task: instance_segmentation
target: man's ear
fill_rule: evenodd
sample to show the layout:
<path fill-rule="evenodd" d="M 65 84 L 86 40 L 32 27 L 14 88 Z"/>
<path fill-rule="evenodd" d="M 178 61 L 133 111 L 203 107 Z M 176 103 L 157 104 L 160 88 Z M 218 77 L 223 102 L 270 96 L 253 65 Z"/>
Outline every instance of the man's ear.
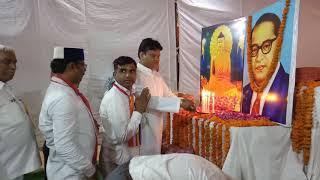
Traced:
<path fill-rule="evenodd" d="M 71 62 L 67 64 L 66 67 L 66 71 L 70 71 L 76 68 L 76 64 L 72 62 Z"/>
<path fill-rule="evenodd" d="M 115 79 L 116 73 L 116 71 L 113 72 L 113 76 Z"/>
<path fill-rule="evenodd" d="M 139 58 L 141 59 L 144 54 L 145 56 L 145 53 L 141 51 L 139 54 Z"/>

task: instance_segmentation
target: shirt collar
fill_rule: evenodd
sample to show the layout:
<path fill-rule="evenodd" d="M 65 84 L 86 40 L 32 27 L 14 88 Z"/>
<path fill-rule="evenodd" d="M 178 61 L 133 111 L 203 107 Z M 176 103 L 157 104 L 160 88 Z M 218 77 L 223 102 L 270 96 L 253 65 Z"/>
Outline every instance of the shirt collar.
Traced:
<path fill-rule="evenodd" d="M 129 96 L 132 92 L 121 85 L 116 81 L 114 83 L 121 89 L 124 91 L 125 91 Z"/>
<path fill-rule="evenodd" d="M 143 72 L 147 73 L 151 75 L 152 74 L 152 70 L 148 68 L 140 63 L 137 64 L 137 69 Z"/>
<path fill-rule="evenodd" d="M 4 88 L 3 87 L 5 86 L 5 83 L 1 81 L 0 82 L 0 90 Z"/>
<path fill-rule="evenodd" d="M 52 76 L 51 78 L 52 82 L 54 82 L 67 86 L 69 85 L 67 84 L 61 79 L 55 76 Z"/>

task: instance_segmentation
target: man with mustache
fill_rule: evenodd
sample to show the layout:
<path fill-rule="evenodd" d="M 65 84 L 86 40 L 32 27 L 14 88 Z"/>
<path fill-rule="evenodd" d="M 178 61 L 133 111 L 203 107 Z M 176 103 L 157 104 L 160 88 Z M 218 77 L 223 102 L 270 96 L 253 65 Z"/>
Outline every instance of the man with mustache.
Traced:
<path fill-rule="evenodd" d="M 0 180 L 23 180 L 23 175 L 41 168 L 39 153 L 37 148 L 36 139 L 33 129 L 33 125 L 21 100 L 17 98 L 7 83 L 9 81 L 13 79 L 16 69 L 16 65 L 17 61 L 15 53 L 12 48 L 0 45 Z"/>
<path fill-rule="evenodd" d="M 245 113 L 250 113 L 254 115 L 259 114 L 270 118 L 272 120 L 284 124 L 286 123 L 286 113 L 288 89 L 289 79 L 289 75 L 285 71 L 281 62 L 276 62 L 276 68 L 272 69 L 271 67 L 279 35 L 278 32 L 281 22 L 278 16 L 272 13 L 266 13 L 259 18 L 252 30 L 252 37 L 251 52 L 252 66 L 247 68 L 252 68 L 253 76 L 253 84 L 249 84 L 244 87 L 243 92 L 244 98 L 243 96 L 242 111 Z M 262 87 L 261 86 L 266 79 L 268 82 L 261 92 L 252 91 L 252 86 Z M 267 80 L 269 71 L 273 71 L 272 76 Z"/>
<path fill-rule="evenodd" d="M 84 49 L 74 48 L 55 47 L 53 59 L 50 65 L 53 75 L 42 104 L 39 120 L 39 127 L 45 137 L 47 147 L 50 149 L 46 168 L 48 180 L 73 179 L 75 180 L 96 179 L 96 170 L 95 165 L 97 154 L 97 123 L 94 118 L 88 101 L 84 95 L 79 91 L 78 87 L 86 71 L 86 65 L 84 61 Z"/>

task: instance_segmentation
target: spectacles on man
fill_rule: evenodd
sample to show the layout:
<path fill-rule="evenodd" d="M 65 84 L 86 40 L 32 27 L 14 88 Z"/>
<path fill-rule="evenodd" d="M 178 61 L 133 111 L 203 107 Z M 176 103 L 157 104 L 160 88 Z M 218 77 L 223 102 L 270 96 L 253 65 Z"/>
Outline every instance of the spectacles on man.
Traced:
<path fill-rule="evenodd" d="M 76 63 L 80 65 L 86 67 L 87 67 L 87 64 L 83 61 Z"/>
<path fill-rule="evenodd" d="M 253 44 L 251 47 L 251 57 L 256 57 L 258 54 L 260 48 L 263 54 L 268 54 L 271 50 L 273 42 L 277 39 L 275 38 L 272 39 L 269 39 L 264 41 L 261 46 L 257 45 L 258 44 Z"/>

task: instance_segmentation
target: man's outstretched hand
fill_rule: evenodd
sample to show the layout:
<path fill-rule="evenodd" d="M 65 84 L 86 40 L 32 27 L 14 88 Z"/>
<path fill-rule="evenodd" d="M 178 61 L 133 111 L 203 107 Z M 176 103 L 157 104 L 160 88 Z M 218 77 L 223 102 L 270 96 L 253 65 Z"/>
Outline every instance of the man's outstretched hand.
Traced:
<path fill-rule="evenodd" d="M 192 101 L 188 99 L 181 99 L 181 107 L 186 110 L 189 111 L 195 112 L 194 111 L 196 110 L 195 105 L 196 104 Z"/>

